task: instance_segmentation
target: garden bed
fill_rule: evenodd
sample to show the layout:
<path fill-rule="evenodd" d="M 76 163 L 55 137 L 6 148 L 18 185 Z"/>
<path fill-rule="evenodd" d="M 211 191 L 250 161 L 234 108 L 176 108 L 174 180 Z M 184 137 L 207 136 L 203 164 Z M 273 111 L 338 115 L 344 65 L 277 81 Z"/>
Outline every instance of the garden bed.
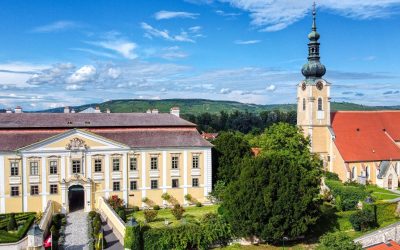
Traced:
<path fill-rule="evenodd" d="M 22 239 L 26 234 L 35 219 L 36 213 L 30 212 L 32 213 L 20 213 L 0 214 L 0 243 L 9 243 L 16 242 Z M 10 221 L 11 217 L 14 217 L 15 225 L 14 230 L 10 229 Z"/>

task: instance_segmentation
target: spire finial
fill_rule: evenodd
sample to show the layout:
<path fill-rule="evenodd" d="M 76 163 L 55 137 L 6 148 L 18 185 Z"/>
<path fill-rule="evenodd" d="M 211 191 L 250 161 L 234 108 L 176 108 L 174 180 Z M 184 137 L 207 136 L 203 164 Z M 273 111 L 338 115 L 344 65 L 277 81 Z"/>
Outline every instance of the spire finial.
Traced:
<path fill-rule="evenodd" d="M 313 13 L 312 11 L 313 19 L 312 30 L 315 31 L 316 31 L 316 4 L 314 0 L 313 5 Z"/>

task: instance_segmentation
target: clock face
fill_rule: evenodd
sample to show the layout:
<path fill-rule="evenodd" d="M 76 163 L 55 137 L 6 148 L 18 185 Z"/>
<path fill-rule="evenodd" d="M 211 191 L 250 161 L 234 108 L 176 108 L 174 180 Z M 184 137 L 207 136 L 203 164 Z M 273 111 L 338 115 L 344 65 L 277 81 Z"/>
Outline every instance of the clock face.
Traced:
<path fill-rule="evenodd" d="M 303 82 L 301 87 L 302 87 L 303 92 L 305 89 L 306 91 L 306 84 L 307 83 Z"/>
<path fill-rule="evenodd" d="M 316 85 L 316 86 L 318 90 L 322 90 L 323 88 L 323 83 L 322 82 L 318 82 Z"/>

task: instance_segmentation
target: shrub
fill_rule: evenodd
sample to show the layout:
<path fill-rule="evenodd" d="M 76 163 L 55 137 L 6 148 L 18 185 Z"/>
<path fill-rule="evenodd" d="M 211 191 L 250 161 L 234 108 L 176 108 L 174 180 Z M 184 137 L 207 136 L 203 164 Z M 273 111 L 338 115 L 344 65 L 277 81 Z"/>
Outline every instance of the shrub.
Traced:
<path fill-rule="evenodd" d="M 89 218 L 93 219 L 96 215 L 97 213 L 94 211 L 90 211 L 88 215 Z"/>
<path fill-rule="evenodd" d="M 158 205 L 154 205 L 153 208 L 155 210 L 160 210 L 160 206 Z"/>
<path fill-rule="evenodd" d="M 116 195 L 112 195 L 107 201 L 110 206 L 116 211 L 120 208 L 122 208 L 124 205 L 124 201 Z"/>
<path fill-rule="evenodd" d="M 141 229 L 139 225 L 137 225 L 133 227 L 126 227 L 126 231 L 124 241 L 124 245 L 125 249 L 136 250 L 141 250 L 142 248 L 142 240 Z"/>
<path fill-rule="evenodd" d="M 317 248 L 317 250 L 361 250 L 362 248 L 360 244 L 358 244 L 354 243 L 352 239 L 344 232 L 337 232 L 333 233 L 328 233 L 324 235 L 320 238 L 320 244 Z"/>
<path fill-rule="evenodd" d="M 359 200 L 363 201 L 369 194 L 365 189 L 365 187 L 361 185 L 352 183 L 346 183 L 345 185 L 338 181 L 332 181 L 328 180 L 327 179 L 326 184 L 331 190 L 332 194 L 336 199 L 339 195 L 340 197 L 340 206 L 337 205 L 339 210 L 347 211 L 356 209 L 356 206 Z"/>
<path fill-rule="evenodd" d="M 122 210 L 119 210 L 118 214 L 121 219 L 125 222 L 126 222 L 126 214 L 124 209 L 120 209 Z"/>
<path fill-rule="evenodd" d="M 136 212 L 140 210 L 138 206 L 133 206 L 132 208 L 134 212 Z"/>
<path fill-rule="evenodd" d="M 10 216 L 7 226 L 7 231 L 13 231 L 17 230 L 17 223 L 15 218 L 15 214 L 13 213 L 11 213 Z"/>
<path fill-rule="evenodd" d="M 372 228 L 376 226 L 376 222 L 374 213 L 370 210 L 369 209 L 367 210 L 362 210 L 358 211 L 350 216 L 349 220 L 353 227 L 355 231 L 364 231 Z"/>
<path fill-rule="evenodd" d="M 166 192 L 162 194 L 161 198 L 166 201 L 169 201 L 171 198 L 171 196 Z"/>
<path fill-rule="evenodd" d="M 147 203 L 149 200 L 149 198 L 147 197 L 143 197 L 142 200 L 142 202 Z"/>
<path fill-rule="evenodd" d="M 332 172 L 326 171 L 324 171 L 323 175 L 325 176 L 327 180 L 341 181 L 340 180 L 338 176 L 338 174 Z"/>
<path fill-rule="evenodd" d="M 203 206 L 201 202 L 196 202 L 195 206 L 196 204 L 196 207 L 202 207 Z"/>
<path fill-rule="evenodd" d="M 67 224 L 67 221 L 65 217 L 61 219 L 61 223 L 63 227 L 64 226 Z"/>
<path fill-rule="evenodd" d="M 181 205 L 177 204 L 175 205 L 174 206 L 172 210 L 171 208 L 171 212 L 176 219 L 178 220 L 182 219 L 183 215 L 183 214 L 185 211 L 183 207 Z"/>
<path fill-rule="evenodd" d="M 144 217 L 146 221 L 147 222 L 151 222 L 155 220 L 158 214 L 158 211 L 156 210 L 145 210 L 144 213 Z"/>
<path fill-rule="evenodd" d="M 186 194 L 184 197 L 186 201 L 187 201 L 191 202 L 193 198 L 190 194 Z"/>

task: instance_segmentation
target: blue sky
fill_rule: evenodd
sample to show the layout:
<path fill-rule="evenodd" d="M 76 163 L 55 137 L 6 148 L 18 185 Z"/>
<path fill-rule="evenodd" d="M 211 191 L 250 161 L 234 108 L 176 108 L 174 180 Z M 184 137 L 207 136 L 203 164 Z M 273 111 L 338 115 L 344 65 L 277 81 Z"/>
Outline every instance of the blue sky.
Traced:
<path fill-rule="evenodd" d="M 0 4 L 0 109 L 21 105 L 26 111 L 68 105 L 77 105 L 116 99 L 136 98 L 151 99 L 178 98 L 201 98 L 263 104 L 294 103 L 296 99 L 296 84 L 303 79 L 300 70 L 307 57 L 307 35 L 310 31 L 312 1 L 306 0 L 156 0 L 112 1 L 44 0 L 38 1 L 2 0 Z M 332 101 L 347 101 L 370 105 L 400 105 L 400 33 L 398 29 L 400 21 L 400 0 L 349 0 L 343 1 L 325 0 L 317 2 L 318 8 L 317 24 L 320 35 L 322 63 L 328 68 L 325 79 L 332 83 Z"/>

